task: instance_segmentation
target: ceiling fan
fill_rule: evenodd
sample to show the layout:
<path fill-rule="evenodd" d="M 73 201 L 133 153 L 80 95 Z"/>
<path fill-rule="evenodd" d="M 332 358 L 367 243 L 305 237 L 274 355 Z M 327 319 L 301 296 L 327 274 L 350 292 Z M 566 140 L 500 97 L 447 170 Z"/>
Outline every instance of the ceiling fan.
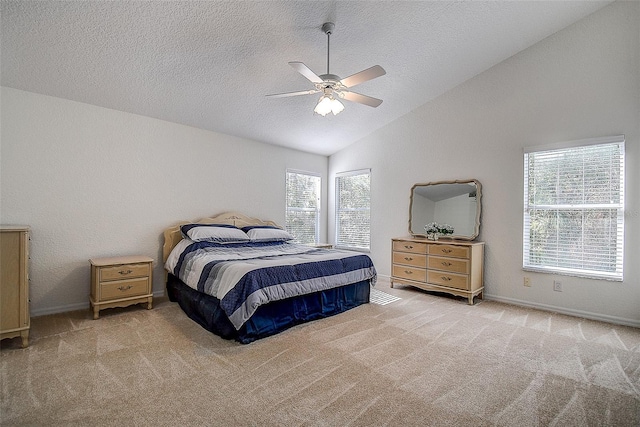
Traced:
<path fill-rule="evenodd" d="M 318 76 L 302 62 L 288 62 L 292 67 L 310 81 L 314 85 L 314 89 L 301 91 L 267 95 L 269 97 L 285 97 L 323 93 L 314 110 L 315 113 L 325 116 L 330 112 L 336 115 L 344 109 L 344 105 L 338 100 L 338 98 L 374 107 L 378 107 L 382 102 L 382 100 L 350 91 L 350 88 L 357 85 L 381 76 L 387 73 L 381 66 L 377 65 L 364 70 L 343 79 L 336 75 L 329 72 L 329 55 L 330 37 L 335 27 L 334 23 L 329 22 L 322 24 L 322 30 L 327 36 L 327 73 Z"/>

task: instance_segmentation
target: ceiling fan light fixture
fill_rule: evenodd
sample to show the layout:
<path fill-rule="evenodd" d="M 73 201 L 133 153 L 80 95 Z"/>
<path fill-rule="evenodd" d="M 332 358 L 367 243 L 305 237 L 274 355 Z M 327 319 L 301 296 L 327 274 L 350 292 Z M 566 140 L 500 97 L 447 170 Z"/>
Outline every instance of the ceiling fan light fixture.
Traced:
<path fill-rule="evenodd" d="M 332 99 L 331 104 L 331 110 L 334 115 L 336 115 L 344 110 L 345 107 L 344 106 L 340 101 L 336 99 Z"/>
<path fill-rule="evenodd" d="M 325 116 L 330 112 L 331 112 L 331 102 L 328 95 L 322 95 L 319 100 L 314 110 L 315 113 L 320 115 L 324 117 Z"/>
<path fill-rule="evenodd" d="M 341 102 L 336 99 L 331 95 L 322 95 L 319 100 L 319 101 L 314 110 L 315 113 L 320 115 L 324 117 L 330 112 L 336 115 L 344 110 L 344 106 Z"/>

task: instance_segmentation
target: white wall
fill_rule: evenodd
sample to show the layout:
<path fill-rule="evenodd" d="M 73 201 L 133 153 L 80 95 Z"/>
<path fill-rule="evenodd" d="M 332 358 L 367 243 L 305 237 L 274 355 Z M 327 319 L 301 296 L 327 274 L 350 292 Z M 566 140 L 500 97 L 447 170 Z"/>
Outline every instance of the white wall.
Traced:
<path fill-rule="evenodd" d="M 426 197 L 421 197 L 415 194 L 414 193 L 411 209 L 412 230 L 420 234 L 424 234 L 424 226 L 432 222 L 439 222 L 433 218 L 436 218 L 435 214 L 437 203 Z"/>
<path fill-rule="evenodd" d="M 8 88 L 1 88 L 0 219 L 3 224 L 26 224 L 31 226 L 31 313 L 35 315 L 88 307 L 90 284 L 89 258 L 135 254 L 154 257 L 154 294 L 162 295 L 164 288 L 161 260 L 162 230 L 181 220 L 191 220 L 233 210 L 283 224 L 285 207 L 285 172 L 287 167 L 321 174 L 326 199 L 327 157 L 295 151 L 131 114 Z M 326 225 L 322 224 L 321 237 L 326 237 Z M 326 217 L 326 205 L 321 214 Z"/>
<path fill-rule="evenodd" d="M 390 238 L 407 234 L 409 192 L 413 183 L 477 178 L 483 185 L 482 227 L 479 239 L 486 242 L 485 269 L 486 297 L 545 308 L 589 317 L 640 326 L 640 106 L 640 2 L 616 2 L 503 62 L 329 158 L 329 177 L 346 170 L 372 168 L 372 234 L 371 253 L 380 275 L 390 275 Z M 552 283 L 557 276 L 522 271 L 523 147 L 618 134 L 626 134 L 626 204 L 624 281 L 619 283 L 562 276 L 563 292 L 553 292 Z M 334 189 L 330 181 L 329 194 L 329 212 L 333 211 Z M 523 287 L 523 276 L 531 277 L 532 287 Z M 333 236 L 334 220 L 329 217 L 329 235 Z"/>
<path fill-rule="evenodd" d="M 440 224 L 447 224 L 454 227 L 454 234 L 464 235 L 468 236 L 473 235 L 475 231 L 477 199 L 469 197 L 468 193 L 447 199 L 435 203 L 435 211 L 432 217 L 434 221 Z"/>

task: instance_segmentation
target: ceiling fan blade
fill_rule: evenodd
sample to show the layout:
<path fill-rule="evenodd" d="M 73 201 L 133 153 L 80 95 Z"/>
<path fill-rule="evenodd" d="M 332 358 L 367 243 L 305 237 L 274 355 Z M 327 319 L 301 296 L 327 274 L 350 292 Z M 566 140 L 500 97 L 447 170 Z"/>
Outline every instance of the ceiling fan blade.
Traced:
<path fill-rule="evenodd" d="M 314 94 L 319 92 L 319 90 L 313 89 L 312 90 L 308 90 L 302 91 L 283 93 L 266 95 L 268 97 L 272 97 L 276 98 L 287 97 L 295 96 L 304 95 Z"/>
<path fill-rule="evenodd" d="M 351 87 L 373 79 L 381 76 L 386 74 L 386 72 L 380 65 L 376 65 L 367 69 L 352 75 L 341 80 L 342 84 L 347 87 Z"/>
<path fill-rule="evenodd" d="M 348 92 L 344 91 L 346 92 L 342 92 L 343 98 L 350 101 L 370 106 L 375 108 L 379 106 L 383 101 L 379 99 L 364 95 L 353 92 Z"/>
<path fill-rule="evenodd" d="M 289 62 L 289 64 L 301 74 L 309 80 L 314 83 L 323 83 L 323 80 L 310 69 L 302 62 Z"/>

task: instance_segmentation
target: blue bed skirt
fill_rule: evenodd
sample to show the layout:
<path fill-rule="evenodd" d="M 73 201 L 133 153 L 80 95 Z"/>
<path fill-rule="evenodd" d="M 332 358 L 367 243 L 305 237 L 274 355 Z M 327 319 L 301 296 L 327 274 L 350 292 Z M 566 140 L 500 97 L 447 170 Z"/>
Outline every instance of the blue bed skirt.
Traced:
<path fill-rule="evenodd" d="M 368 280 L 293 298 L 273 302 L 259 307 L 253 316 L 239 330 L 235 329 L 221 308 L 218 299 L 197 291 L 186 285 L 173 275 L 169 274 L 167 285 L 167 292 L 170 300 L 178 303 L 184 312 L 193 320 L 209 331 L 226 339 L 234 339 L 245 344 L 283 331 L 295 325 L 314 320 L 331 316 L 369 302 L 370 294 L 370 284 Z"/>

